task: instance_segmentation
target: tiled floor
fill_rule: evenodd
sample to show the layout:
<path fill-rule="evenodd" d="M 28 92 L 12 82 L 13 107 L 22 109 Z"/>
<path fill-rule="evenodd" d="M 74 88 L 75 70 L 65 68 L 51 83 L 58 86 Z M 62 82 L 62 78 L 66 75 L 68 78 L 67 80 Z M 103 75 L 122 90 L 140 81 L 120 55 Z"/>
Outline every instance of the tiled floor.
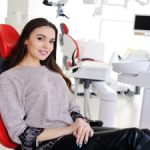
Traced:
<path fill-rule="evenodd" d="M 138 127 L 139 123 L 140 115 L 141 106 L 142 98 L 142 94 L 139 96 L 128 97 L 124 95 L 122 96 L 118 95 L 117 106 L 116 111 L 115 122 L 115 126 L 120 128 L 131 127 Z M 92 119 L 97 119 L 98 117 L 99 98 L 94 96 L 94 97 L 91 98 L 90 103 L 92 115 Z M 78 96 L 76 100 L 77 102 L 81 107 L 82 113 L 83 111 L 83 96 Z M 9 150 L 5 148 L 4 148 L 1 146 L 0 145 L 0 150 Z"/>

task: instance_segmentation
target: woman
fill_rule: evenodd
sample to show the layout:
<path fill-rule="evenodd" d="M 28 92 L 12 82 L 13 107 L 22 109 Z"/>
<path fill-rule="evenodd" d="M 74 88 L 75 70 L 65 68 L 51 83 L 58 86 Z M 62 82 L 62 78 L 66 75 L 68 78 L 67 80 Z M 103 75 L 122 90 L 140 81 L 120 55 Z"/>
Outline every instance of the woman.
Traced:
<path fill-rule="evenodd" d="M 66 78 L 59 67 L 56 63 L 57 28 L 47 20 L 43 18 L 37 18 L 28 22 L 23 30 L 16 46 L 12 51 L 10 58 L 10 69 L 4 72 L 0 76 L 0 111 L 4 122 L 10 136 L 13 141 L 22 145 L 22 149 L 29 150 L 57 150 L 64 149 L 73 150 L 77 149 L 86 150 L 115 149 L 128 150 L 143 150 L 150 149 L 150 134 L 149 130 L 140 130 L 135 128 L 120 130 L 111 130 L 103 131 L 106 130 L 102 128 L 93 130 L 81 114 L 79 107 L 74 102 L 71 92 L 71 84 L 70 80 Z"/>

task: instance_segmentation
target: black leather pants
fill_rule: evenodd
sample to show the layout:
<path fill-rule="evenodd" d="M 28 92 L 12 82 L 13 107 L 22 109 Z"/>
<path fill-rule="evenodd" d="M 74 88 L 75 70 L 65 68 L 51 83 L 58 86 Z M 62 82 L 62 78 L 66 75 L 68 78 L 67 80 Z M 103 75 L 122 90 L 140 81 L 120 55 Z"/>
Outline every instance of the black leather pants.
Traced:
<path fill-rule="evenodd" d="M 93 137 L 90 138 L 87 144 L 83 144 L 81 148 L 80 148 L 76 145 L 75 138 L 71 135 L 69 135 L 65 136 L 56 143 L 52 149 L 53 150 L 150 150 L 150 131 L 147 129 L 145 129 L 141 130 L 136 128 L 120 129 L 114 129 L 101 127 L 99 128 L 94 129 L 95 132 Z"/>

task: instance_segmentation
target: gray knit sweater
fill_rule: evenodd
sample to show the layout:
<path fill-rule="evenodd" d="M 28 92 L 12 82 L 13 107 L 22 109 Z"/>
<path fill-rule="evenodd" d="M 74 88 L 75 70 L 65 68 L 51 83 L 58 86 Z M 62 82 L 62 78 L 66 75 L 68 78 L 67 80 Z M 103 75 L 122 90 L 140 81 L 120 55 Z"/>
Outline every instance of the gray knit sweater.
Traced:
<path fill-rule="evenodd" d="M 79 108 L 74 102 L 73 96 L 70 92 L 63 78 L 58 74 L 49 70 L 44 66 L 39 67 L 18 67 L 12 68 L 6 71 L 0 75 L 0 112 L 9 134 L 13 141 L 20 143 L 18 136 L 23 133 L 26 127 L 28 126 L 40 128 L 50 128 L 63 127 L 67 126 L 73 122 L 72 117 L 71 119 L 70 113 L 73 111 L 79 112 Z"/>

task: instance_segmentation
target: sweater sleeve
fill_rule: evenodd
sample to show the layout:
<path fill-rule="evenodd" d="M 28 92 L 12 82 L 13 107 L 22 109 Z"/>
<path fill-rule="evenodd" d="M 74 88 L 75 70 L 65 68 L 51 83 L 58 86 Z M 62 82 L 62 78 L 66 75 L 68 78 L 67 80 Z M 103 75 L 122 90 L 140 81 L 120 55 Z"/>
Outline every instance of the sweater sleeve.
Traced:
<path fill-rule="evenodd" d="M 76 122 L 74 121 L 78 118 L 80 118 L 84 119 L 84 118 L 80 113 L 76 112 L 71 112 L 71 114 L 70 114 L 74 122 Z"/>
<path fill-rule="evenodd" d="M 23 92 L 21 87 L 22 85 L 18 82 L 15 80 L 10 79 L 5 75 L 0 75 L 0 112 L 4 123 L 9 135 L 12 140 L 13 141 L 20 144 L 21 142 L 18 136 L 22 134 L 27 127 L 24 122 L 25 114 L 24 108 L 22 100 L 22 92 Z"/>
<path fill-rule="evenodd" d="M 80 113 L 80 109 L 79 105 L 76 104 L 73 94 L 70 92 L 68 96 L 69 102 L 69 111 L 71 115 L 71 112 L 75 112 Z"/>
<path fill-rule="evenodd" d="M 37 136 L 45 129 L 32 127 L 27 127 L 24 132 L 20 135 L 19 136 L 20 139 L 22 144 L 21 144 L 23 149 L 27 150 L 31 150 L 36 149 L 36 148 L 38 145 L 38 144 L 36 140 Z"/>
<path fill-rule="evenodd" d="M 70 93 L 69 98 L 69 109 L 70 115 L 73 121 L 74 121 L 78 118 L 82 118 L 85 119 L 85 120 L 88 124 L 89 122 L 88 118 L 84 117 L 80 112 L 80 107 L 76 104 L 73 94 Z"/>

